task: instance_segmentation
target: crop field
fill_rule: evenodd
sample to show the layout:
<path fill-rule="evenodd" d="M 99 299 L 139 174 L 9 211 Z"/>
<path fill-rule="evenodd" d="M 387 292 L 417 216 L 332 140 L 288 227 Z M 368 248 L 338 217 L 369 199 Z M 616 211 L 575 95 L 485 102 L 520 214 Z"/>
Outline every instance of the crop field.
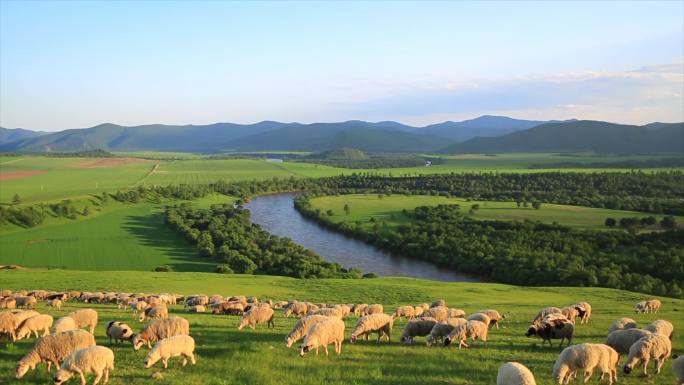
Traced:
<path fill-rule="evenodd" d="M 500 330 L 491 330 L 487 344 L 476 342 L 468 349 L 439 346 L 427 347 L 419 336 L 415 344 L 405 345 L 398 342 L 406 320 L 395 322 L 391 343 L 369 341 L 350 344 L 347 339 L 357 318 L 347 317 L 342 355 L 310 354 L 303 358 L 298 357 L 297 344 L 288 350 L 283 339 L 297 320 L 292 318 L 286 319 L 277 309 L 274 330 L 258 324 L 257 330 L 236 330 L 237 316 L 186 313 L 180 305 L 172 306 L 170 312 L 190 320 L 191 334 L 196 341 L 197 365 L 181 368 L 179 359 L 172 359 L 166 371 L 159 364 L 151 369 L 142 368 L 146 347 L 135 353 L 129 343 L 114 346 L 116 369 L 111 373 L 110 384 L 149 384 L 153 373 L 161 371 L 164 384 L 338 384 L 469 384 L 494 385 L 498 368 L 503 362 L 514 360 L 522 362 L 533 371 L 539 385 L 554 385 L 551 375 L 553 363 L 561 350 L 556 340 L 553 347 L 542 346 L 539 339 L 524 336 L 530 321 L 540 308 L 551 305 L 562 306 L 585 300 L 593 304 L 594 314 L 589 324 L 577 326 L 573 343 L 605 341 L 608 326 L 614 320 L 624 316 L 633 317 L 641 327 L 659 318 L 671 320 L 678 331 L 684 327 L 684 321 L 680 316 L 684 301 L 664 298 L 662 311 L 657 314 L 634 315 L 632 305 L 647 296 L 623 291 L 594 288 L 531 288 L 496 284 L 435 282 L 404 278 L 386 278 L 355 280 L 300 280 L 282 277 L 227 275 L 193 273 L 106 272 L 17 269 L 0 271 L 0 289 L 41 288 L 59 290 L 69 289 L 138 292 L 177 292 L 183 294 L 255 295 L 260 298 L 309 300 L 315 302 L 340 303 L 364 302 L 384 304 L 388 314 L 398 305 L 428 302 L 436 298 L 444 298 L 449 306 L 462 308 L 468 313 L 487 308 L 494 308 L 507 315 Z M 114 304 L 85 304 L 68 302 L 61 311 L 48 310 L 41 302 L 37 310 L 58 317 L 78 308 L 91 307 L 100 312 L 96 335 L 98 344 L 110 346 L 104 335 L 104 325 L 111 320 L 123 320 L 137 331 L 144 325 L 134 319 L 128 310 L 118 310 Z M 14 343 L 1 341 L 0 371 L 3 383 L 14 383 L 13 375 L 15 363 L 33 346 L 34 340 L 22 340 Z M 637 371 L 629 375 L 618 372 L 619 384 L 675 384 L 669 360 L 659 376 L 649 366 L 649 377 L 644 377 Z M 17 384 L 44 384 L 50 380 L 43 365 L 39 365 Z M 684 335 L 674 332 L 674 353 L 682 354 Z M 595 372 L 591 382 L 596 384 L 599 374 Z"/>
<path fill-rule="evenodd" d="M 604 222 L 606 218 L 611 217 L 617 220 L 626 217 L 643 217 L 652 215 L 646 213 L 543 203 L 538 210 L 531 207 L 517 207 L 516 202 L 479 201 L 437 196 L 410 196 L 396 195 L 379 197 L 372 194 L 354 194 L 352 195 L 327 196 L 310 199 L 312 206 L 324 212 L 332 209 L 333 215 L 330 219 L 335 222 L 353 222 L 360 221 L 368 225 L 371 218 L 386 221 L 388 225 L 396 225 L 405 223 L 411 219 L 403 213 L 404 208 L 409 211 L 420 206 L 434 206 L 442 204 L 459 204 L 463 213 L 468 213 L 472 205 L 478 204 L 479 208 L 471 217 L 486 220 L 532 220 L 550 223 L 555 222 L 574 227 L 606 229 Z M 350 211 L 348 215 L 344 211 L 344 205 L 349 205 Z M 681 223 L 684 218 L 677 216 L 677 222 Z M 663 216 L 655 216 L 660 220 Z"/>

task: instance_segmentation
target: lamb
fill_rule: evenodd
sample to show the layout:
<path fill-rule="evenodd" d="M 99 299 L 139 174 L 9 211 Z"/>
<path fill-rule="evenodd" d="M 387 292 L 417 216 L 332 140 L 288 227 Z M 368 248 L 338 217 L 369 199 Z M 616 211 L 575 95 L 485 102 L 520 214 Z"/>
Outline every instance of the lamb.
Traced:
<path fill-rule="evenodd" d="M 384 313 L 384 308 L 382 304 L 371 304 L 364 308 L 363 315 L 367 315 Z"/>
<path fill-rule="evenodd" d="M 587 302 L 579 302 L 579 303 L 572 305 L 578 312 L 578 316 L 579 316 L 581 320 L 581 324 L 588 323 L 590 318 L 591 318 L 592 313 L 592 309 L 591 305 Z"/>
<path fill-rule="evenodd" d="M 238 330 L 240 330 L 246 326 L 248 326 L 254 330 L 256 325 L 262 323 L 267 323 L 267 327 L 275 327 L 273 319 L 274 315 L 274 311 L 269 307 L 257 307 L 259 306 L 253 308 L 249 311 L 244 314 L 241 319 L 238 326 Z"/>
<path fill-rule="evenodd" d="M 93 335 L 83 330 L 78 329 L 59 333 L 52 334 L 39 339 L 31 351 L 26 354 L 18 363 L 16 369 L 16 378 L 20 379 L 30 370 L 35 369 L 36 365 L 42 362 L 47 363 L 47 369 L 49 373 L 52 365 L 59 367 L 62 361 L 75 351 L 95 345 L 95 339 Z"/>
<path fill-rule="evenodd" d="M 610 333 L 616 330 L 621 330 L 633 328 L 637 328 L 637 324 L 636 323 L 633 319 L 629 318 L 621 318 L 619 319 L 614 321 L 609 328 L 608 331 Z"/>
<path fill-rule="evenodd" d="M 579 314 L 578 310 L 573 306 L 568 306 L 561 309 L 561 314 L 563 314 L 571 323 L 575 324 L 575 321 Z"/>
<path fill-rule="evenodd" d="M 489 328 L 491 321 L 490 317 L 486 314 L 482 313 L 475 313 L 470 315 L 470 316 L 466 318 L 467 321 L 471 321 L 476 320 L 485 323 Z"/>
<path fill-rule="evenodd" d="M 677 379 L 677 381 L 676 385 L 684 385 L 684 356 L 678 356 L 680 357 L 675 356 L 672 365 L 673 370 Z"/>
<path fill-rule="evenodd" d="M 489 317 L 489 321 L 488 325 L 491 329 L 494 325 L 498 331 L 499 327 L 499 321 L 505 319 L 505 316 L 500 314 L 497 310 L 492 309 L 488 309 L 486 310 L 481 310 L 476 313 L 480 313 L 485 315 Z"/>
<path fill-rule="evenodd" d="M 405 343 L 413 343 L 416 336 L 427 336 L 432 331 L 433 327 L 437 324 L 437 319 L 430 317 L 420 317 L 422 318 L 413 319 L 407 323 L 400 338 L 400 342 Z"/>
<path fill-rule="evenodd" d="M 318 355 L 318 348 L 322 346 L 328 357 L 328 352 L 327 345 L 334 343 L 335 351 L 339 356 L 341 353 L 341 349 L 344 338 L 344 334 L 345 324 L 340 318 L 330 318 L 314 324 L 304 338 L 300 350 L 300 356 L 302 357 L 313 349 L 316 349 L 316 355 Z"/>
<path fill-rule="evenodd" d="M 144 362 L 145 368 L 149 368 L 161 359 L 165 369 L 168 368 L 168 362 L 169 358 L 174 357 L 183 356 L 182 367 L 186 366 L 188 358 L 194 366 L 196 363 L 194 354 L 195 348 L 195 342 L 193 338 L 187 335 L 178 335 L 162 339 L 156 343 L 154 347 L 147 355 Z"/>
<path fill-rule="evenodd" d="M 391 332 L 394 320 L 391 316 L 383 313 L 378 314 L 372 314 L 361 317 L 353 329 L 350 338 L 350 343 L 355 343 L 360 336 L 364 336 L 367 341 L 369 333 L 378 333 L 378 343 L 382 336 L 387 336 L 387 340 L 391 342 Z"/>
<path fill-rule="evenodd" d="M 431 305 L 430 304 L 430 308 L 432 308 L 440 306 L 446 307 L 446 301 L 443 299 L 438 299 L 434 301 L 433 301 Z"/>
<path fill-rule="evenodd" d="M 641 338 L 630 347 L 628 358 L 626 363 L 623 368 L 624 374 L 629 374 L 637 364 L 638 365 L 643 359 L 644 375 L 647 375 L 647 366 L 650 360 L 654 358 L 656 369 L 656 374 L 659 374 L 664 363 L 671 354 L 672 347 L 670 339 L 666 336 L 655 333 L 648 336 Z"/>
<path fill-rule="evenodd" d="M 284 313 L 283 313 L 285 318 L 289 318 L 292 315 L 297 316 L 301 316 L 306 315 L 309 309 L 309 307 L 306 303 L 300 302 L 293 302 L 284 309 Z"/>
<path fill-rule="evenodd" d="M 37 304 L 37 301 L 35 297 L 31 296 L 18 296 L 20 297 L 15 297 L 16 304 L 16 308 L 34 309 Z"/>
<path fill-rule="evenodd" d="M 313 325 L 317 323 L 328 319 L 329 317 L 322 315 L 312 315 L 310 316 L 304 317 L 299 320 L 287 336 L 285 340 L 286 342 L 286 347 L 289 348 L 296 342 L 306 336 Z"/>
<path fill-rule="evenodd" d="M 611 352 L 612 348 L 602 344 L 596 344 L 584 343 L 566 347 L 561 353 L 555 363 L 553 369 L 553 377 L 557 380 L 559 384 L 568 384 L 570 380 L 577 371 L 583 370 L 585 384 L 593 375 L 593 371 L 598 367 L 602 373 L 601 379 L 607 372 L 609 375 L 609 384 L 613 384 L 614 377 L 617 353 Z"/>
<path fill-rule="evenodd" d="M 424 311 L 421 316 L 424 317 L 428 317 L 435 318 L 437 321 L 442 322 L 447 320 L 449 313 L 447 308 L 443 306 L 438 306 L 436 307 L 432 307 Z"/>
<path fill-rule="evenodd" d="M 76 322 L 73 318 L 68 316 L 65 316 L 58 319 L 53 325 L 53 332 L 58 333 L 70 330 L 78 329 Z"/>
<path fill-rule="evenodd" d="M 427 347 L 437 343 L 438 340 L 443 342 L 445 337 L 449 335 L 453 330 L 456 327 L 462 324 L 466 324 L 467 320 L 463 318 L 449 318 L 446 322 L 442 322 L 435 324 L 429 334 L 426 338 Z"/>
<path fill-rule="evenodd" d="M 34 316 L 39 315 L 39 313 L 35 311 L 31 310 L 14 310 L 10 311 L 5 311 L 0 314 L 0 334 L 7 334 L 12 341 L 16 341 L 16 330 L 19 326 L 23 322 L 27 319 Z"/>
<path fill-rule="evenodd" d="M 145 344 L 150 348 L 152 342 L 173 336 L 180 335 L 189 335 L 189 322 L 185 319 L 181 317 L 171 317 L 167 318 L 161 318 L 152 320 L 140 333 L 134 334 L 131 339 L 135 351 L 139 350 L 142 345 Z"/>
<path fill-rule="evenodd" d="M 56 299 L 49 300 L 47 301 L 47 305 L 52 308 L 57 310 L 61 310 L 62 304 L 63 304 L 61 299 L 55 298 Z"/>
<path fill-rule="evenodd" d="M 652 322 L 652 323 L 645 327 L 645 329 L 651 331 L 652 333 L 656 333 L 660 334 L 672 339 L 674 328 L 673 324 L 668 321 L 664 320 L 657 320 Z"/>
<path fill-rule="evenodd" d="M 468 348 L 467 339 L 470 337 L 471 341 L 480 340 L 486 343 L 487 342 L 488 326 L 483 322 L 476 320 L 471 320 L 463 324 L 456 326 L 448 336 L 444 340 L 444 345 L 449 346 L 454 341 L 459 340 L 459 348 L 464 347 Z"/>
<path fill-rule="evenodd" d="M 197 305 L 190 307 L 188 310 L 189 313 L 205 313 L 206 311 L 206 307 L 202 305 Z M 167 312 L 167 317 L 168 315 L 168 310 Z"/>
<path fill-rule="evenodd" d="M 408 319 L 411 319 L 415 317 L 415 309 L 413 306 L 407 305 L 409 306 L 401 306 L 397 308 L 393 314 L 394 319 L 404 317 Z"/>
<path fill-rule="evenodd" d="M 148 307 L 140 314 L 139 319 L 141 322 L 148 318 L 150 319 L 161 318 L 168 318 L 168 308 L 164 305 L 158 305 L 156 306 Z M 202 305 L 195 305 L 198 306 L 204 306 Z"/>
<path fill-rule="evenodd" d="M 649 331 L 643 329 L 631 328 L 632 329 L 616 330 L 610 333 L 605 344 L 616 350 L 618 354 L 628 354 L 631 346 L 637 341 L 642 338 L 653 334 Z"/>
<path fill-rule="evenodd" d="M 92 346 L 90 347 L 78 350 L 71 354 L 62 364 L 55 376 L 53 381 L 55 385 L 61 384 L 67 381 L 76 374 L 80 375 L 82 385 L 86 384 L 85 374 L 94 372 L 96 376 L 92 385 L 97 385 L 104 375 L 103 384 L 107 384 L 109 377 L 109 371 L 114 369 L 114 354 L 112 350 L 108 348 L 100 346 Z"/>
<path fill-rule="evenodd" d="M 574 325 L 568 320 L 564 318 L 551 318 L 549 317 L 538 323 L 532 324 L 527 331 L 526 336 L 531 336 L 536 335 L 542 338 L 542 346 L 547 340 L 552 347 L 552 339 L 560 339 L 560 346 L 562 346 L 563 340 L 567 340 L 569 346 L 572 340 L 574 332 Z"/>
<path fill-rule="evenodd" d="M 90 334 L 93 334 L 98 320 L 98 314 L 95 310 L 91 309 L 83 309 L 72 312 L 68 315 L 73 318 L 76 323 L 78 328 L 89 327 Z"/>
<path fill-rule="evenodd" d="M 465 318 L 466 312 L 462 309 L 448 308 L 448 318 Z"/>
<path fill-rule="evenodd" d="M 561 309 L 557 307 L 547 307 L 542 309 L 541 309 L 533 320 L 532 322 L 533 324 L 540 321 L 546 317 L 551 314 L 562 314 Z"/>
<path fill-rule="evenodd" d="M 112 321 L 107 324 L 106 331 L 106 335 L 109 339 L 110 345 L 112 344 L 112 340 L 118 343 L 125 340 L 129 340 L 133 337 L 133 332 L 131 328 L 126 324 L 122 322 L 118 321 Z"/>
<path fill-rule="evenodd" d="M 46 336 L 50 334 L 50 328 L 53 323 L 53 317 L 49 315 L 45 314 L 36 315 L 27 319 L 21 323 L 19 327 L 15 332 L 17 340 L 30 337 L 31 333 L 35 333 L 34 334 L 37 339 L 39 336 L 39 331 L 43 330 L 43 336 Z"/>
<path fill-rule="evenodd" d="M 507 362 L 499 368 L 497 376 L 497 385 L 537 385 L 533 374 L 527 367 L 517 362 Z"/>

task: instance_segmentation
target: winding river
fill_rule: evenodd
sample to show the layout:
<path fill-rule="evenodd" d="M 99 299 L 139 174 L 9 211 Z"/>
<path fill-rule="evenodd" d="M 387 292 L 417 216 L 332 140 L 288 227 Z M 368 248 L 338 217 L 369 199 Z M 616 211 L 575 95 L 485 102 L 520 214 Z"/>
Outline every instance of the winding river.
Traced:
<path fill-rule="evenodd" d="M 253 222 L 258 224 L 271 233 L 280 236 L 290 238 L 297 243 L 316 252 L 329 261 L 338 263 L 345 267 L 357 267 L 366 272 L 373 272 L 382 276 L 404 276 L 445 281 L 482 281 L 480 279 L 439 268 L 432 264 L 414 259 L 393 255 L 366 243 L 329 230 L 308 219 L 304 218 L 294 207 L 293 200 L 299 193 L 282 193 L 256 197 L 244 206 L 251 211 L 251 218 Z"/>

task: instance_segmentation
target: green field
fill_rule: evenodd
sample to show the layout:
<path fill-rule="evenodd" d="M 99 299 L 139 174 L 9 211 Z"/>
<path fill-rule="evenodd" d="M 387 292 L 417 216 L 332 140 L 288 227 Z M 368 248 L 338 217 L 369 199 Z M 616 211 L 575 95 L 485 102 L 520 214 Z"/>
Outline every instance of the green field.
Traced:
<path fill-rule="evenodd" d="M 463 213 L 467 213 L 473 204 L 477 204 L 481 207 L 471 217 L 484 220 L 531 220 L 549 223 L 556 222 L 566 225 L 575 227 L 605 229 L 604 222 L 607 217 L 618 219 L 626 217 L 645 217 L 651 215 L 646 213 L 565 205 L 549 204 L 545 203 L 537 210 L 530 207 L 517 207 L 515 202 L 478 201 L 459 198 L 450 198 L 438 196 L 412 196 L 396 195 L 379 197 L 371 194 L 354 194 L 352 195 L 325 196 L 311 199 L 312 207 L 325 213 L 328 209 L 333 210 L 333 216 L 329 218 L 334 222 L 352 222 L 360 221 L 366 225 L 370 224 L 369 219 L 374 218 L 385 221 L 390 225 L 396 225 L 406 223 L 411 219 L 403 213 L 404 208 L 409 211 L 420 206 L 434 206 L 442 204 L 459 204 Z M 344 210 L 344 205 L 349 205 L 350 212 L 348 216 Z M 679 223 L 683 222 L 684 218 L 676 217 Z M 660 220 L 663 216 L 655 216 Z"/>
<path fill-rule="evenodd" d="M 554 347 L 542 346 L 538 339 L 523 336 L 530 321 L 540 308 L 551 305 L 562 306 L 585 300 L 593 304 L 594 314 L 589 324 L 577 326 L 574 343 L 604 342 L 610 322 L 620 317 L 631 316 L 642 326 L 660 318 L 672 321 L 676 330 L 684 329 L 684 321 L 679 315 L 684 305 L 684 301 L 664 298 L 662 311 L 657 314 L 635 315 L 632 310 L 633 303 L 648 297 L 636 293 L 598 288 L 528 288 L 496 284 L 448 283 L 402 278 L 387 278 L 356 280 L 303 280 L 281 277 L 177 273 L 121 272 L 86 272 L 51 270 L 0 270 L 0 289 L 42 288 L 60 290 L 65 289 L 194 293 L 230 295 L 255 295 L 261 298 L 310 300 L 316 302 L 338 303 L 363 302 L 385 304 L 385 312 L 392 312 L 397 305 L 428 302 L 436 298 L 445 298 L 449 306 L 463 308 L 468 314 L 484 308 L 494 308 L 507 315 L 500 330 L 491 330 L 487 346 L 477 342 L 469 349 L 438 346 L 427 348 L 420 336 L 415 345 L 402 345 L 398 340 L 406 320 L 396 321 L 392 343 L 359 342 L 353 345 L 345 341 L 341 356 L 310 355 L 300 359 L 295 348 L 284 348 L 284 338 L 296 320 L 283 318 L 277 310 L 274 330 L 259 326 L 256 331 L 236 329 L 238 317 L 185 313 L 180 305 L 171 307 L 171 312 L 188 318 L 197 346 L 197 365 L 181 368 L 178 359 L 172 359 L 168 371 L 158 366 L 148 370 L 143 368 L 144 350 L 135 353 L 129 344 L 112 347 L 116 355 L 116 367 L 109 384 L 149 384 L 151 373 L 162 371 L 164 384 L 321 384 L 443 384 L 494 384 L 498 367 L 504 362 L 514 360 L 524 363 L 534 372 L 539 385 L 554 385 L 551 375 L 553 363 L 560 352 L 556 342 Z M 34 341 L 21 340 L 15 343 L 1 342 L 0 373 L 11 383 L 15 364 L 31 347 Z M 116 309 L 116 305 L 88 305 L 99 311 L 100 320 L 96 333 L 98 344 L 107 345 L 103 326 L 111 320 L 123 320 L 136 330 L 142 329 L 142 324 L 132 319 L 131 312 Z M 643 377 L 635 372 L 628 376 L 619 371 L 619 384 L 673 384 L 675 380 L 668 360 L 660 375 Z M 42 365 L 17 383 L 42 385 L 50 380 Z M 67 303 L 62 311 L 53 311 L 40 304 L 38 310 L 58 317 L 86 304 Z M 684 334 L 674 332 L 674 353 L 683 354 Z M 346 319 L 346 337 L 356 322 L 354 316 Z M 591 383 L 597 383 L 598 376 L 595 372 Z"/>

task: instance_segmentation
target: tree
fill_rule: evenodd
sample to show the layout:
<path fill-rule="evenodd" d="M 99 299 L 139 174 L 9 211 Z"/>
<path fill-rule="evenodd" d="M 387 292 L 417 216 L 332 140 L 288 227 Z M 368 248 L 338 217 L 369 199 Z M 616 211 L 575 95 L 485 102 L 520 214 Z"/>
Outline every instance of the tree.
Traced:
<path fill-rule="evenodd" d="M 13 197 L 12 202 L 13 204 L 17 204 L 21 203 L 21 199 L 19 195 L 17 194 L 16 193 Z"/>
<path fill-rule="evenodd" d="M 350 214 L 350 208 L 348 204 L 345 204 L 344 206 L 344 210 L 347 216 L 348 215 Z"/>
<path fill-rule="evenodd" d="M 606 218 L 605 222 L 605 226 L 611 227 L 615 227 L 617 223 L 617 222 L 614 218 L 608 217 L 610 218 Z"/>
<path fill-rule="evenodd" d="M 541 207 L 541 203 L 537 201 L 533 201 L 535 202 L 532 202 L 532 207 L 537 210 L 539 210 Z"/>
<path fill-rule="evenodd" d="M 672 216 L 666 216 L 661 220 L 660 224 L 663 228 L 670 229 L 674 229 L 676 226 L 676 221 L 674 217 Z"/>
<path fill-rule="evenodd" d="M 87 216 L 91 213 L 90 212 L 89 206 L 85 206 L 83 210 L 82 216 L 83 214 L 83 216 Z"/>
<path fill-rule="evenodd" d="M 333 216 L 334 214 L 333 210 L 330 210 L 330 209 L 326 211 L 326 214 L 329 216 Z"/>
<path fill-rule="evenodd" d="M 640 224 L 643 226 L 648 226 L 657 224 L 657 218 L 653 216 L 649 216 L 647 217 L 642 217 L 640 220 Z"/>
<path fill-rule="evenodd" d="M 475 211 L 479 210 L 480 206 L 479 204 L 474 204 L 471 206 L 471 210 Z"/>

